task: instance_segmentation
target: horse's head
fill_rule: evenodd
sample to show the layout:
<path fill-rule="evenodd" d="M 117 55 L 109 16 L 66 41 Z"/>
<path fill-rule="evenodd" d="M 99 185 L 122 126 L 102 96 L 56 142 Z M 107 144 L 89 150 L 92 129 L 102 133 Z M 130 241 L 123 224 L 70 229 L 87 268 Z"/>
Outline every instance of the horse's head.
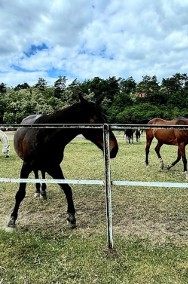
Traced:
<path fill-rule="evenodd" d="M 107 122 L 105 116 L 101 110 L 99 104 L 100 104 L 99 100 L 97 103 L 89 102 L 86 100 L 80 95 L 79 98 L 80 98 L 80 102 L 81 112 L 80 117 L 82 117 L 82 119 L 81 123 L 96 124 L 103 124 Z M 82 133 L 85 138 L 91 141 L 96 145 L 97 145 L 102 151 L 104 146 L 103 139 L 103 130 L 101 129 L 82 129 L 81 133 Z M 118 144 L 116 139 L 113 133 L 110 128 L 109 138 L 110 152 L 110 157 L 112 158 L 116 157 L 116 155 L 118 151 Z"/>

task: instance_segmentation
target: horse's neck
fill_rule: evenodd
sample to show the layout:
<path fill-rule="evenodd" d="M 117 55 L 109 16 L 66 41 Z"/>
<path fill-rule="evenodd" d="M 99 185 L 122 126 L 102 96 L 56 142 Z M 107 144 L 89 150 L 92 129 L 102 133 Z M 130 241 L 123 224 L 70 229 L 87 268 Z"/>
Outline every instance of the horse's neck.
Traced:
<path fill-rule="evenodd" d="M 77 124 L 84 123 L 84 119 L 83 119 L 79 108 L 75 107 L 77 106 L 75 105 L 56 112 L 52 114 L 44 115 L 43 115 L 38 119 L 34 122 L 36 123 L 55 124 Z M 59 140 L 60 141 L 65 145 L 69 143 L 72 140 L 78 135 L 82 133 L 80 128 L 60 128 L 55 130 L 54 130 L 53 134 L 54 138 Z"/>
<path fill-rule="evenodd" d="M 74 139 L 77 135 L 81 134 L 79 129 L 74 128 L 70 129 L 62 129 L 64 128 L 57 130 L 56 135 L 57 139 L 60 139 L 58 140 L 63 142 L 62 143 L 66 145 Z"/>
<path fill-rule="evenodd" d="M 36 122 L 36 124 L 38 120 L 39 121 L 46 123 L 64 123 L 64 124 L 68 123 L 72 124 L 74 123 L 76 124 L 83 123 L 82 113 L 79 108 L 78 108 L 74 105 L 70 107 L 68 107 L 66 108 L 56 112 L 42 117 L 37 120 Z"/>

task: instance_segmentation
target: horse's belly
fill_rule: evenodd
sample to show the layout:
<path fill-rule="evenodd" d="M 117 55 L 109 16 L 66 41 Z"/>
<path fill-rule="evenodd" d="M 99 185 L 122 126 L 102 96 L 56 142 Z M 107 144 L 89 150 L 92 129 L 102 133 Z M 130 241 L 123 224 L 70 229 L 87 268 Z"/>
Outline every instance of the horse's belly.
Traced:
<path fill-rule="evenodd" d="M 160 131 L 161 132 L 156 132 L 155 134 L 155 138 L 159 141 L 164 144 L 171 145 L 177 145 L 177 140 L 174 134 L 174 132 L 169 130 L 170 131 L 166 131 L 166 129 L 164 132 Z"/>

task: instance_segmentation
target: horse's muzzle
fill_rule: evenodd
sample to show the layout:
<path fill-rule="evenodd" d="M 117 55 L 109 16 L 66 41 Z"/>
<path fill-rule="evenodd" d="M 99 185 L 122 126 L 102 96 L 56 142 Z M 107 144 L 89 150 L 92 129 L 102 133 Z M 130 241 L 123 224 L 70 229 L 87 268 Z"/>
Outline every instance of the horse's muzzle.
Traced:
<path fill-rule="evenodd" d="M 110 152 L 110 158 L 115 158 L 118 152 L 118 146 L 117 146 L 113 148 L 112 149 Z"/>

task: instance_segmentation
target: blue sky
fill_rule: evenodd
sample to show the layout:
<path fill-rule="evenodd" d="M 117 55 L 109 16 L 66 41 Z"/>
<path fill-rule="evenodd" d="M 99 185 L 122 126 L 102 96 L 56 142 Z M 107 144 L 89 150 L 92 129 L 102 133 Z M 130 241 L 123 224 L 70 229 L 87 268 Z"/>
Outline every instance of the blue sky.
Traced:
<path fill-rule="evenodd" d="M 156 75 L 159 82 L 164 78 L 170 77 L 176 73 L 188 73 L 188 0 L 125 0 L 76 0 L 72 1 L 58 0 L 25 0 L 0 0 L 0 16 L 1 20 L 0 35 L 0 81 L 10 86 L 15 86 L 26 82 L 31 85 L 35 84 L 40 76 L 44 78 L 51 86 L 59 76 L 66 76 L 70 84 L 76 77 L 80 82 L 98 76 L 105 79 L 111 76 L 126 78 L 131 76 L 138 82 L 146 75 L 152 76 Z"/>

